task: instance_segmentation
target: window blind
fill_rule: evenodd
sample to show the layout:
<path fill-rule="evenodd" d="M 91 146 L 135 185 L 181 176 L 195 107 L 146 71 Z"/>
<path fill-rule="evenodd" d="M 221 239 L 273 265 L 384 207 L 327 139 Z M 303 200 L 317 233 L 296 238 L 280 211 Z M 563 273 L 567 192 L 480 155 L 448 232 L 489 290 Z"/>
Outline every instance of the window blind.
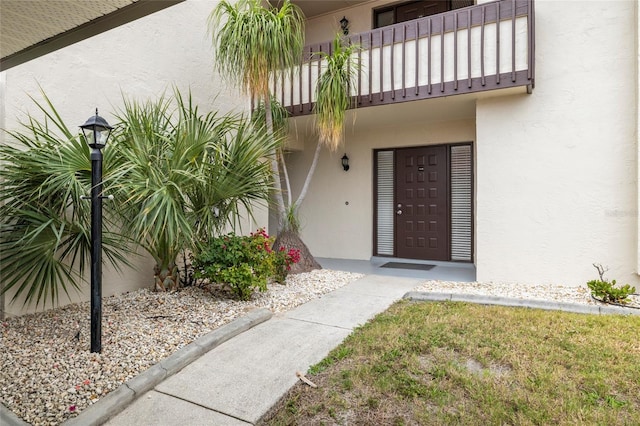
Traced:
<path fill-rule="evenodd" d="M 393 151 L 377 151 L 377 254 L 382 255 L 394 255 L 394 155 Z"/>
<path fill-rule="evenodd" d="M 451 149 L 451 219 L 451 260 L 466 261 L 471 261 L 472 229 L 472 156 L 471 145 L 451 146 Z"/>

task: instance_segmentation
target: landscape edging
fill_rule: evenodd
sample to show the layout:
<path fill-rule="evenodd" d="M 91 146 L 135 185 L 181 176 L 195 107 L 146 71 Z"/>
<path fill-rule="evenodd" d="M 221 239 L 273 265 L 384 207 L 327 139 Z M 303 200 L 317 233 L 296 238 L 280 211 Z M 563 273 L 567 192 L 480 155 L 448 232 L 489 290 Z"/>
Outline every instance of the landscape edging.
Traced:
<path fill-rule="evenodd" d="M 435 292 L 417 292 L 414 291 L 405 293 L 403 299 L 415 301 L 445 301 L 464 302 L 489 305 L 495 305 L 515 307 L 523 307 L 548 310 L 557 310 L 576 313 L 593 314 L 605 315 L 610 314 L 633 315 L 640 315 L 640 310 L 611 305 L 611 306 L 584 305 L 577 303 L 571 303 L 542 300 L 520 299 L 497 296 Z"/>
<path fill-rule="evenodd" d="M 266 308 L 260 308 L 251 311 L 244 316 L 236 319 L 199 338 L 193 342 L 180 349 L 162 361 L 123 384 L 117 389 L 82 411 L 79 415 L 64 422 L 63 426 L 86 426 L 101 425 L 122 411 L 145 392 L 152 389 L 168 377 L 176 373 L 207 352 L 219 345 L 265 321 L 269 320 L 274 314 Z M 23 426 L 28 424 L 20 419 L 18 419 L 21 423 L 8 423 L 8 426 Z"/>

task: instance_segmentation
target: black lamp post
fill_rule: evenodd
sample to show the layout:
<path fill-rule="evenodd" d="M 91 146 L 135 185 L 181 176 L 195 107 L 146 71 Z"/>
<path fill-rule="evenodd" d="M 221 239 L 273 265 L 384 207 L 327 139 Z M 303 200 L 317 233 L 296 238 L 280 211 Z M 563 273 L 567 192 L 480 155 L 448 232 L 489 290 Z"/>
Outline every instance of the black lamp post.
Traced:
<path fill-rule="evenodd" d="M 90 157 L 91 161 L 91 257 L 91 352 L 101 352 L 101 332 L 102 310 L 101 302 L 102 292 L 102 201 L 102 162 L 103 156 L 101 150 L 106 144 L 112 128 L 105 119 L 99 116 L 96 107 L 96 115 L 91 117 L 81 126 L 83 137 L 91 149 Z"/>

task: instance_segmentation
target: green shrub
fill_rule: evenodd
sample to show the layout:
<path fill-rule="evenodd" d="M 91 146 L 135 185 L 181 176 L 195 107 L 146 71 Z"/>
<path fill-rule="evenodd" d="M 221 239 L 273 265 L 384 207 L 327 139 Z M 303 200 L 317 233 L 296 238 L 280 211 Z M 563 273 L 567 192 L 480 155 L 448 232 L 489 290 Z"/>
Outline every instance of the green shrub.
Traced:
<path fill-rule="evenodd" d="M 624 303 L 628 303 L 628 296 L 635 293 L 635 287 L 632 287 L 628 284 L 618 288 L 615 287 L 616 283 L 616 280 L 612 280 L 611 282 L 598 280 L 590 280 L 587 284 L 590 289 L 593 296 L 605 302 Z"/>
<path fill-rule="evenodd" d="M 268 279 L 272 279 L 283 284 L 292 264 L 299 260 L 299 251 L 291 249 L 287 251 L 275 252 L 271 249 L 274 239 L 267 234 L 264 229 L 260 229 L 249 236 L 239 236 L 231 233 L 224 236 L 211 239 L 200 252 L 193 257 L 193 265 L 196 278 L 203 278 L 212 282 L 228 284 L 236 296 L 242 300 L 249 300 L 255 290 L 266 291 Z"/>
<path fill-rule="evenodd" d="M 593 296 L 605 302 L 620 303 L 628 303 L 628 296 L 635 293 L 635 287 L 631 287 L 628 283 L 619 288 L 615 287 L 616 280 L 609 281 L 604 278 L 604 274 L 608 268 L 606 269 L 599 264 L 592 265 L 597 269 L 600 277 L 600 279 L 588 281 L 587 284 Z"/>

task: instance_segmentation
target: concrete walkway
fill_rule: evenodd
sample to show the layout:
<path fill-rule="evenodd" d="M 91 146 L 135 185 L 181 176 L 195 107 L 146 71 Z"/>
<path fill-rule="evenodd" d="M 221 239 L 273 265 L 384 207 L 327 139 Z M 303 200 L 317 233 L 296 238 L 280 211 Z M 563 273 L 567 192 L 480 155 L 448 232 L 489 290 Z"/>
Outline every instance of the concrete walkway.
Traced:
<path fill-rule="evenodd" d="M 211 350 L 174 375 L 161 381 L 139 397 L 128 407 L 107 422 L 109 426 L 144 425 L 240 425 L 254 424 L 299 380 L 296 376 L 297 371 L 305 373 L 310 366 L 320 361 L 357 327 L 388 307 L 419 283 L 420 279 L 369 275 L 344 287 L 255 326 Z M 67 424 L 101 424 L 110 413 L 91 407 Z"/>

